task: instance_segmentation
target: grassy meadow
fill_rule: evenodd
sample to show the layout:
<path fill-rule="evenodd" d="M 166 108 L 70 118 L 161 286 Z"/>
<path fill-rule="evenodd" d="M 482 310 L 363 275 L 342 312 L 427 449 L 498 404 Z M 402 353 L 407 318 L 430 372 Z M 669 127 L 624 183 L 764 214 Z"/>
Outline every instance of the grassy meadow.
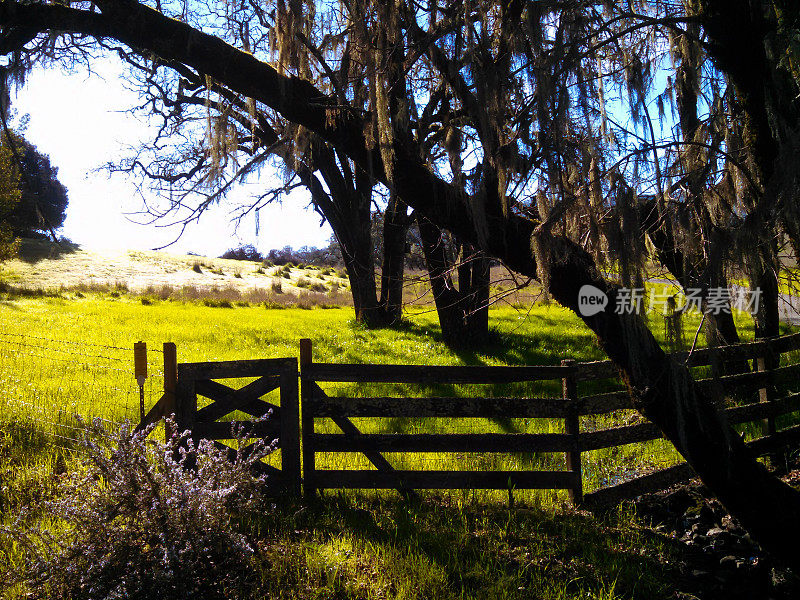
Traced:
<path fill-rule="evenodd" d="M 42 422 L 68 441 L 74 422 L 71 415 L 98 416 L 114 421 L 139 418 L 139 394 L 132 370 L 132 343 L 143 340 L 149 345 L 149 377 L 145 386 L 145 410 L 161 396 L 161 343 L 175 341 L 181 362 L 298 356 L 298 339 L 307 337 L 313 340 L 315 360 L 322 362 L 449 365 L 558 364 L 564 357 L 582 361 L 603 358 L 589 333 L 574 315 L 557 306 L 533 306 L 524 312 L 506 307 L 492 311 L 495 342 L 478 352 L 452 352 L 439 342 L 435 312 L 418 312 L 400 329 L 367 330 L 353 323 L 351 309 L 277 309 L 254 305 L 222 309 L 193 302 L 160 301 L 142 305 L 139 297 L 80 293 L 81 298 L 67 292 L 57 297 L 8 299 L 0 307 L 0 329 L 3 397 L 9 404 L 5 410 Z M 354 420 L 363 432 L 420 433 L 447 432 L 545 433 L 563 431 L 563 421 L 542 419 L 371 419 Z M 333 395 L 448 396 L 492 395 L 496 396 L 559 397 L 560 380 L 501 386 L 459 385 L 432 386 L 328 384 L 327 391 Z M 397 468 L 472 469 L 563 468 L 564 454 L 421 454 L 389 455 Z M 591 453 L 585 466 L 587 491 L 623 475 L 673 463 L 678 458 L 666 443 L 658 441 L 644 447 L 632 446 Z M 369 463 L 359 454 L 332 454 L 318 458 L 318 468 L 365 468 Z M 560 503 L 566 496 L 560 491 L 529 493 L 537 502 Z M 583 427 L 589 430 L 614 424 L 610 418 L 584 417 Z M 334 423 L 322 419 L 317 426 L 320 432 L 339 433 Z M 632 413 L 615 417 L 629 424 L 637 417 Z M 276 391 L 268 399 L 279 403 Z"/>
<path fill-rule="evenodd" d="M 161 396 L 161 343 L 176 342 L 180 362 L 298 356 L 298 339 L 311 338 L 319 362 L 450 365 L 558 364 L 565 357 L 581 361 L 604 359 L 592 336 L 575 315 L 553 304 L 496 304 L 489 313 L 494 341 L 477 351 L 453 352 L 442 345 L 435 313 L 424 304 L 409 307 L 404 324 L 396 329 L 367 330 L 352 321 L 352 309 L 334 302 L 280 303 L 250 291 L 232 299 L 174 292 L 194 286 L 143 285 L 137 289 L 127 283 L 66 283 L 43 275 L 53 286 L 25 286 L 20 264 L 8 266 L 5 291 L 0 296 L 0 521 L 8 524 L 15 510 L 52 494 L 57 473 L 73 465 L 72 441 L 81 427 L 73 415 L 98 416 L 112 422 L 139 418 L 139 391 L 133 376 L 133 343 L 147 341 L 149 376 L 145 386 L 146 410 Z M 680 543 L 656 532 L 624 510 L 600 520 L 568 507 L 563 491 L 515 492 L 515 509 L 509 508 L 507 492 L 424 492 L 422 505 L 409 505 L 393 492 L 326 492 L 320 502 L 307 506 L 282 504 L 262 522 L 249 524 L 253 532 L 275 541 L 260 573 L 273 598 L 669 598 L 680 581 Z M 659 440 L 584 454 L 585 491 L 679 461 L 672 446 Z M 365 432 L 560 432 L 563 422 L 543 419 L 356 419 L 356 425 Z M 564 469 L 563 453 L 388 455 L 387 459 L 398 469 Z M 337 395 L 444 396 L 560 396 L 560 382 L 503 386 L 373 386 L 331 385 L 325 390 Z M 639 417 L 630 410 L 610 416 L 582 418 L 584 431 L 637 422 Z M 318 455 L 316 468 L 367 468 L 363 455 Z M 0 560 L 18 560 L 22 548 L 3 540 Z M 700 320 L 689 316 L 684 324 L 690 344 Z M 663 338 L 663 318 L 651 315 L 653 331 Z M 334 424 L 320 419 L 318 431 L 338 432 Z M 739 315 L 744 336 L 753 335 L 745 317 Z M 46 269 L 43 261 L 30 261 L 31 268 Z M 296 283 L 303 274 L 282 278 Z M 276 276 L 264 274 L 265 286 Z M 276 392 L 266 399 L 278 403 Z M 346 281 L 336 283 L 345 292 Z"/>

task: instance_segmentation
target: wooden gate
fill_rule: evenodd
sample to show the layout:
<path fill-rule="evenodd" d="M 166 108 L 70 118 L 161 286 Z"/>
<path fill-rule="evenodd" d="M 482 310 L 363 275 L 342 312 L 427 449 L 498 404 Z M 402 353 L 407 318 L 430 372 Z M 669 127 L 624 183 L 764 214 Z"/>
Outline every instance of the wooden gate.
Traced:
<path fill-rule="evenodd" d="M 230 447 L 223 444 L 218 440 L 231 439 L 232 427 L 241 427 L 248 438 L 260 438 L 269 443 L 277 439 L 280 452 L 280 469 L 261 462 L 271 488 L 294 494 L 300 493 L 300 454 L 298 386 L 298 366 L 296 358 L 267 359 L 217 362 L 182 363 L 177 365 L 176 405 L 175 410 L 177 425 L 182 430 L 189 429 L 195 439 L 211 439 L 219 448 L 233 452 Z M 255 423 L 247 420 L 219 420 L 236 411 L 256 418 L 266 415 L 271 410 L 269 419 Z M 280 389 L 280 406 L 267 402 L 261 398 L 276 389 Z M 240 387 L 234 387 L 229 380 L 256 378 Z M 198 408 L 198 396 L 210 399 L 211 403 Z M 217 380 L 227 380 L 224 384 Z"/>
<path fill-rule="evenodd" d="M 405 494 L 418 489 L 566 489 L 574 503 L 580 504 L 583 492 L 577 426 L 575 375 L 577 371 L 574 361 L 565 361 L 559 366 L 457 366 L 326 364 L 313 362 L 311 340 L 301 340 L 302 429 L 303 436 L 304 494 L 312 497 L 318 489 L 330 488 L 395 489 Z M 561 380 L 563 391 L 562 398 L 464 398 L 328 397 L 317 382 L 488 384 L 537 381 Z M 391 434 L 361 433 L 350 417 L 399 417 L 552 418 L 565 420 L 564 433 L 475 433 Z M 566 454 L 566 470 L 443 471 L 439 470 L 396 470 L 384 456 L 386 452 L 441 453 L 477 452 L 482 453 L 552 452 Z M 315 454 L 320 452 L 335 453 L 362 453 L 375 469 L 317 469 Z M 343 434 L 328 434 L 315 432 L 315 418 L 330 418 Z"/>

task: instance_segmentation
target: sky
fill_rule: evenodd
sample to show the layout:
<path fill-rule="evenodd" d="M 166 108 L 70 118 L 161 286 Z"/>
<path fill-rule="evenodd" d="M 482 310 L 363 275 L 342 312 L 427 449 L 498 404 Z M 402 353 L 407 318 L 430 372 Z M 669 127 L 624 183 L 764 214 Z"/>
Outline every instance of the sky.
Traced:
<path fill-rule="evenodd" d="M 69 192 L 67 219 L 60 233 L 88 250 L 148 250 L 169 244 L 178 236 L 179 229 L 134 223 L 142 218 L 132 214 L 142 209 L 142 203 L 133 181 L 125 174 L 110 175 L 97 169 L 117 158 L 126 147 L 147 142 L 150 125 L 124 112 L 136 103 L 138 97 L 124 87 L 115 58 L 102 65 L 100 73 L 90 74 L 83 70 L 69 75 L 57 69 L 37 69 L 30 74 L 25 84 L 12 99 L 12 129 L 24 114 L 29 114 L 29 123 L 24 135 L 59 168 L 58 176 Z M 327 224 L 320 226 L 321 218 L 308 207 L 308 192 L 298 189 L 279 204 L 261 210 L 258 237 L 254 218 L 245 219 L 237 229 L 231 221 L 233 205 L 250 197 L 251 192 L 241 189 L 232 195 L 231 201 L 215 206 L 187 229 L 178 241 L 164 251 L 179 253 L 193 252 L 216 257 L 227 249 L 244 244 L 253 244 L 263 252 L 273 248 L 327 245 L 332 232 Z M 254 187 L 271 186 L 269 170 L 265 169 Z M 147 197 L 150 202 L 159 198 Z"/>

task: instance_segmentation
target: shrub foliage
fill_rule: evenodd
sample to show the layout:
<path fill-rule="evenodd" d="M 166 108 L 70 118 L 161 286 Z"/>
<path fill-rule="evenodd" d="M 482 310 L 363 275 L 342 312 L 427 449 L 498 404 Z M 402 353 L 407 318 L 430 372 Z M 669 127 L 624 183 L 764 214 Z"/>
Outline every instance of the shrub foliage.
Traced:
<path fill-rule="evenodd" d="M 44 510 L 50 519 L 32 519 L 30 514 L 19 515 L 14 526 L 0 528 L 0 534 L 14 537 L 23 557 L 0 580 L 2 584 L 26 587 L 30 598 L 110 599 L 193 598 L 250 598 L 256 595 L 258 583 L 254 574 L 256 546 L 239 525 L 263 505 L 264 478 L 253 475 L 253 464 L 275 448 L 260 441 L 246 450 L 240 435 L 234 460 L 205 440 L 196 445 L 185 433 L 175 435 L 167 445 L 147 438 L 147 431 L 133 433 L 127 424 L 111 438 L 98 420 L 87 426 L 81 445 L 87 456 L 80 469 L 64 475 L 57 499 L 27 512 Z M 48 527 L 27 528 L 26 522 L 50 522 Z"/>

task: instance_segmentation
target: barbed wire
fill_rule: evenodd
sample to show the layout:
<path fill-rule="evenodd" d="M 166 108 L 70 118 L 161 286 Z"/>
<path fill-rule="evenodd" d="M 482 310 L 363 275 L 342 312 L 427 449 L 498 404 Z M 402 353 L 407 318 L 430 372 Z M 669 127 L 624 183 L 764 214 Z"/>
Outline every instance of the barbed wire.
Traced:
<path fill-rule="evenodd" d="M 84 427 L 79 421 L 88 422 L 97 418 L 113 427 L 119 426 L 126 420 L 138 422 L 140 415 L 140 388 L 134 376 L 134 358 L 133 343 L 128 347 L 117 345 L 86 342 L 4 331 L 0 331 L 0 409 L 5 417 L 18 422 L 31 422 L 40 433 L 46 436 L 51 446 L 72 449 Z M 148 376 L 143 386 L 146 413 L 163 395 L 163 367 L 159 360 L 152 360 L 151 352 L 161 352 L 148 348 Z"/>
<path fill-rule="evenodd" d="M 22 334 L 4 331 L 0 331 L 0 336 L 10 336 L 29 339 L 44 340 L 59 344 L 72 345 L 84 347 L 86 346 L 95 347 L 100 347 L 128 352 L 132 351 L 133 346 L 127 347 L 89 342 L 53 338 L 33 335 L 29 334 Z M 156 348 L 148 348 L 148 351 L 163 353 L 163 350 Z"/>

